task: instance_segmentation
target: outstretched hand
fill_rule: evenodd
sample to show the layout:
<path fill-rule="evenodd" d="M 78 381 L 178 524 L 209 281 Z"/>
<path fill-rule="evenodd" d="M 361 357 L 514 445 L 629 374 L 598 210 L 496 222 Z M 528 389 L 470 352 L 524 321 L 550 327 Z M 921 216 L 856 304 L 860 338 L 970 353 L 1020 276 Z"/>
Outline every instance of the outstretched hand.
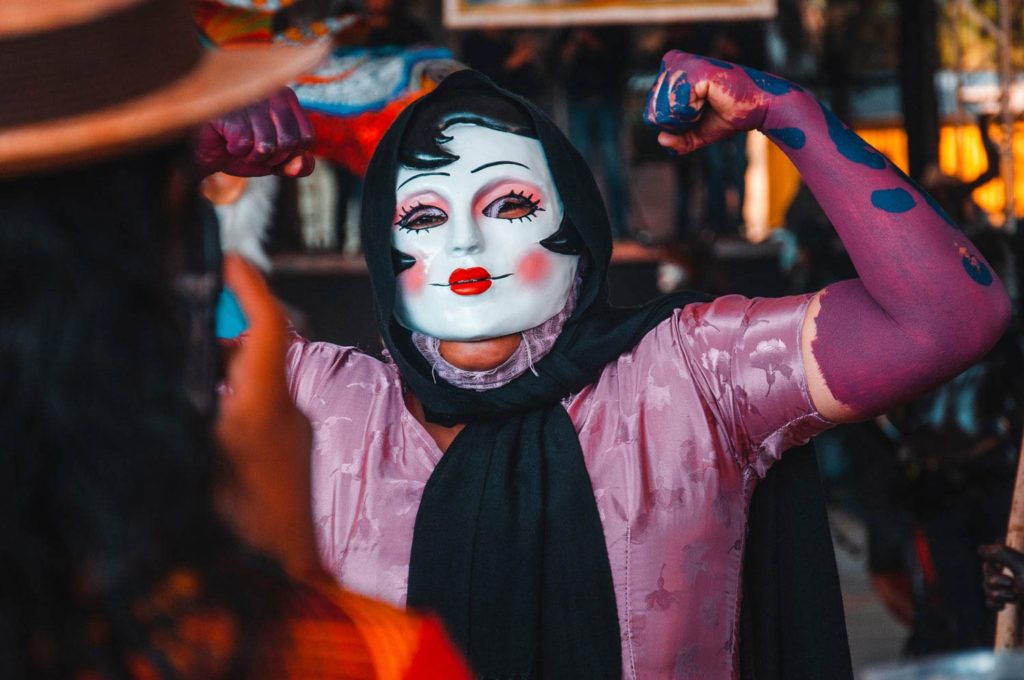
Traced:
<path fill-rule="evenodd" d="M 309 150 L 314 138 L 312 125 L 304 114 L 294 93 L 288 88 L 283 88 L 271 97 L 203 124 L 198 133 L 195 143 L 195 158 L 204 177 L 217 171 L 244 177 L 262 176 L 274 174 L 298 177 L 309 175 L 314 169 L 315 161 Z"/>
<path fill-rule="evenodd" d="M 648 97 L 644 118 L 647 123 L 662 130 L 658 138 L 660 144 L 679 154 L 685 154 L 743 131 L 753 130 L 762 126 L 773 100 L 789 92 L 802 90 L 797 85 L 763 72 L 727 62 L 673 50 L 663 57 L 661 69 Z"/>
<path fill-rule="evenodd" d="M 978 552 L 984 561 L 984 578 L 983 583 L 987 606 L 994 610 L 1001 610 L 1006 604 L 1024 602 L 1024 554 L 1000 543 L 980 547 Z M 1004 572 L 1008 569 L 1012 576 Z"/>
<path fill-rule="evenodd" d="M 310 423 L 293 402 L 288 391 L 285 370 L 287 344 L 285 316 L 259 272 L 238 256 L 227 255 L 224 262 L 224 282 L 235 294 L 249 323 L 246 339 L 230 355 L 227 366 L 227 385 L 222 395 L 216 434 L 225 456 L 231 463 L 231 475 L 220 492 L 221 509 L 240 536 L 256 547 L 272 554 L 292 573 L 303 574 L 315 569 L 319 564 L 311 515 L 310 452 L 312 437 Z"/>

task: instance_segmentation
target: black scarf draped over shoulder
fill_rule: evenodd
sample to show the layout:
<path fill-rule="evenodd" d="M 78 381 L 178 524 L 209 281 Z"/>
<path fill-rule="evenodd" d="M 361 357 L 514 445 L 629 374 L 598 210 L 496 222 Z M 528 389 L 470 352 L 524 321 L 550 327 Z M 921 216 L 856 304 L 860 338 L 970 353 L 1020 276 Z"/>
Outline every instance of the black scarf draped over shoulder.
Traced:
<path fill-rule="evenodd" d="M 553 122 L 530 102 L 500 89 L 477 71 L 461 71 L 447 77 L 433 92 L 409 106 L 383 137 L 368 167 L 363 200 L 362 237 L 376 301 L 377 320 L 382 337 L 406 384 L 421 402 L 430 421 L 446 425 L 465 423 L 427 482 L 416 519 L 410 563 L 408 606 L 438 614 L 480 678 L 497 679 L 601 680 L 621 677 L 621 636 L 608 556 L 594 495 L 574 426 L 560 402 L 597 380 L 604 367 L 632 348 L 651 330 L 684 305 L 707 298 L 689 292 L 664 297 L 638 308 L 614 309 L 607 302 L 606 277 L 613 245 L 603 202 L 588 166 Z M 544 150 L 568 220 L 582 242 L 583 273 L 574 310 L 551 351 L 535 364 L 536 374 L 528 372 L 500 388 L 484 391 L 461 389 L 432 376 L 432 369 L 393 315 L 399 264 L 391 245 L 396 179 L 403 137 L 418 107 L 434 98 L 454 96 L 470 102 L 475 92 L 499 93 L 527 113 Z"/>

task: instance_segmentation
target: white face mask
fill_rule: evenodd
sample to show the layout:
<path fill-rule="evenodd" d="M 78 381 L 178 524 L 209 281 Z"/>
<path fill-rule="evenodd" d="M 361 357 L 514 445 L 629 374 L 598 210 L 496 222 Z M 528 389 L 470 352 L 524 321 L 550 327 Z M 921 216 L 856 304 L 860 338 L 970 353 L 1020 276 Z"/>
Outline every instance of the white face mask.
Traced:
<path fill-rule="evenodd" d="M 579 256 L 554 253 L 539 243 L 556 232 L 563 219 L 563 208 L 539 140 L 474 125 L 459 124 L 444 130 L 453 139 L 443 147 L 459 159 L 434 171 L 400 166 L 396 183 L 396 214 L 393 221 L 393 247 L 415 259 L 415 265 L 400 274 L 395 317 L 406 328 L 441 340 L 472 341 L 518 333 L 541 324 L 563 309 L 575 278 Z"/>

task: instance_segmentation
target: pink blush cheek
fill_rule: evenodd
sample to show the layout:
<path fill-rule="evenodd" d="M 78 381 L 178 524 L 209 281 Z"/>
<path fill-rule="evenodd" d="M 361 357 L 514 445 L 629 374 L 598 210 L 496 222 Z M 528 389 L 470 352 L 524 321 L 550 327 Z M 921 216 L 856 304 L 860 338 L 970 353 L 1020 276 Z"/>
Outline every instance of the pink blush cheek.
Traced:
<path fill-rule="evenodd" d="M 525 255 L 517 264 L 515 272 L 517 278 L 525 284 L 536 284 L 541 282 L 548 278 L 551 272 L 552 264 L 550 257 L 546 251 L 538 250 Z"/>
<path fill-rule="evenodd" d="M 423 260 L 417 259 L 415 264 L 409 269 L 400 274 L 399 281 L 404 294 L 411 296 L 416 296 L 422 293 L 426 285 L 426 278 L 425 265 Z"/>

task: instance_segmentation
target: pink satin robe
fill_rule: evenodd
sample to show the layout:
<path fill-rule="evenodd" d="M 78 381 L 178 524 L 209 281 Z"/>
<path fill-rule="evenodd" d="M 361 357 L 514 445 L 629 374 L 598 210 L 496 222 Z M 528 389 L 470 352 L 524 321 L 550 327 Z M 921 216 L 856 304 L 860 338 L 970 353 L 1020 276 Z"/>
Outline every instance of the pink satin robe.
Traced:
<path fill-rule="evenodd" d="M 754 300 L 728 295 L 710 303 L 688 305 L 649 333 L 634 349 L 606 367 L 595 383 L 563 402 L 576 427 L 602 521 L 612 570 L 622 641 L 624 679 L 737 678 L 737 631 L 742 559 L 748 501 L 757 482 L 785 449 L 801 443 L 830 426 L 810 404 L 798 342 L 809 296 Z M 399 605 L 405 604 L 411 542 L 421 492 L 442 452 L 404 405 L 402 383 L 397 367 L 346 347 L 296 340 L 289 352 L 290 391 L 314 424 L 315 440 L 312 461 L 314 514 L 324 563 L 345 588 Z"/>

